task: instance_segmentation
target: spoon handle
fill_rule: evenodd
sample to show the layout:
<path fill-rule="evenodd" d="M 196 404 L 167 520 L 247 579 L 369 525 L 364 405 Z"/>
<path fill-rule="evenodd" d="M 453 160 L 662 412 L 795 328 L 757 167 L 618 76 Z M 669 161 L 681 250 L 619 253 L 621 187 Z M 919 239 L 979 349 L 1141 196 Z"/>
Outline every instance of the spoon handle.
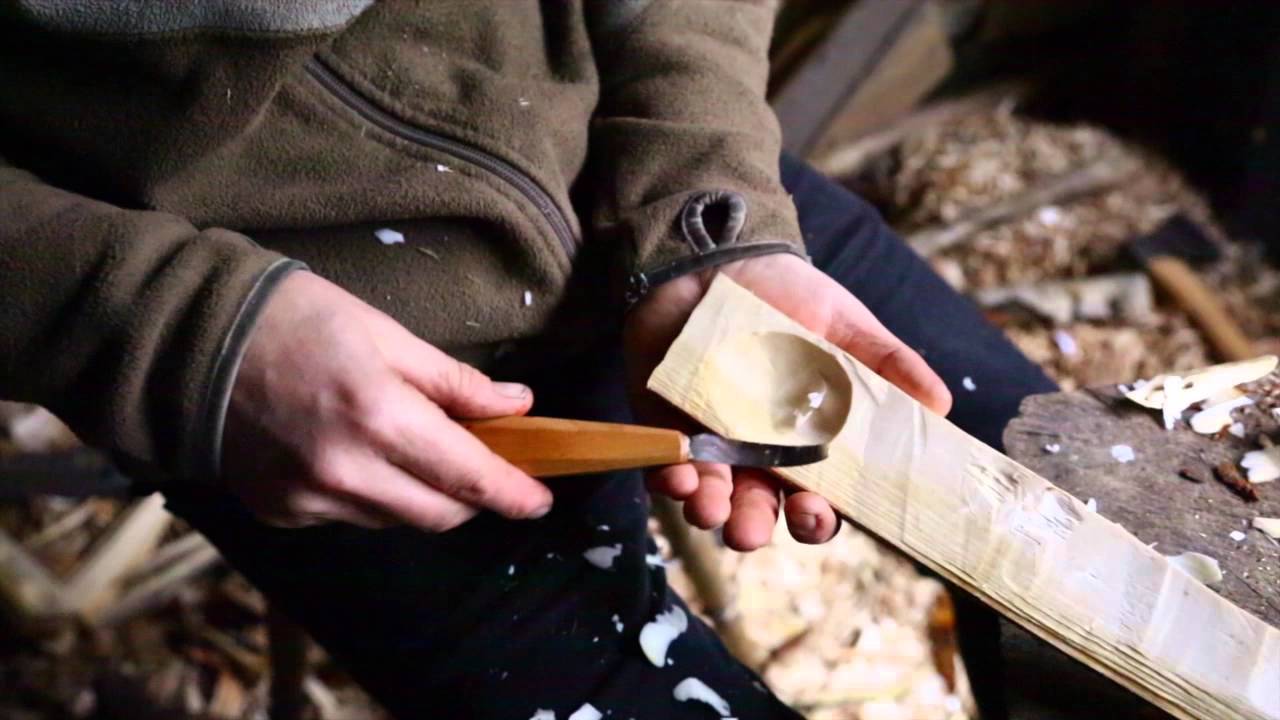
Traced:
<path fill-rule="evenodd" d="M 679 431 L 634 425 L 538 417 L 512 416 L 496 419 L 462 422 L 463 426 L 504 459 L 534 477 L 546 477 L 675 464 L 687 461 L 689 456 L 689 438 Z"/>

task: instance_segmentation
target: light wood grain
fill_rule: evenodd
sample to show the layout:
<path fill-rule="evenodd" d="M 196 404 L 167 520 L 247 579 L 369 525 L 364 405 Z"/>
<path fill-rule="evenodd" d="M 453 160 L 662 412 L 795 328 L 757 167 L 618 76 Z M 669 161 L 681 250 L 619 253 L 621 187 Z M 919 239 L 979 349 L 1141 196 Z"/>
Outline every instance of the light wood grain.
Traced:
<path fill-rule="evenodd" d="M 1176 569 L 1160 554 L 1062 490 L 930 412 L 851 357 L 817 337 L 725 277 L 718 278 L 648 383 L 650 388 L 719 434 L 766 442 L 771 438 L 747 437 L 739 430 L 761 425 L 751 418 L 778 410 L 747 399 L 761 394 L 726 392 L 723 382 L 747 380 L 714 369 L 727 361 L 715 356 L 721 347 L 743 347 L 743 337 L 783 333 L 805 338 L 838 358 L 847 371 L 853 391 L 849 418 L 822 463 L 777 471 L 781 476 L 828 499 L 842 514 L 953 581 L 1020 625 L 1180 718 L 1280 719 L 1280 632 Z"/>
<path fill-rule="evenodd" d="M 688 459 L 689 446 L 687 437 L 678 431 L 640 426 L 539 417 L 508 417 L 464 423 L 467 428 L 497 454 L 534 477 L 548 477 L 680 463 Z"/>

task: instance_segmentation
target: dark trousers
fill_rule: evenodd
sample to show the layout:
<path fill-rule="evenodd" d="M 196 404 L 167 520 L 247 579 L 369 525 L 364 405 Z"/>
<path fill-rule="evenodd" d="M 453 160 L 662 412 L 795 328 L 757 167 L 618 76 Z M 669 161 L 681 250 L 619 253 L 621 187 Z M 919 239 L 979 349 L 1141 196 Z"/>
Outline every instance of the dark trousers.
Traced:
<path fill-rule="evenodd" d="M 697 677 L 726 699 L 738 719 L 798 718 L 729 655 L 710 629 L 691 617 L 690 629 L 671 646 L 669 666 L 657 669 L 642 655 L 637 638 L 640 628 L 657 613 L 681 602 L 668 587 L 664 571 L 645 562 L 655 548 L 647 532 L 648 501 L 638 472 L 553 480 L 556 508 L 542 520 L 516 523 L 486 514 L 451 532 L 434 535 L 403 528 L 375 531 L 337 525 L 298 530 L 273 529 L 256 523 L 232 497 L 207 491 L 171 489 L 170 506 L 208 536 L 231 562 L 287 613 L 300 622 L 391 712 L 401 718 L 528 718 L 539 708 L 553 709 L 562 719 L 587 701 L 613 718 L 706 718 L 707 707 L 674 701 L 671 689 L 684 678 Z M 794 196 L 808 249 L 816 265 L 848 287 L 895 333 L 922 353 L 957 396 L 952 419 L 973 435 L 998 447 L 1002 430 L 1026 394 L 1054 390 L 1048 379 L 894 236 L 871 207 L 804 166 L 783 159 L 784 181 Z M 597 350 L 567 365 L 521 379 L 535 388 L 536 414 L 626 422 L 630 415 L 623 384 L 623 364 L 615 333 L 607 335 Z M 610 570 L 596 568 L 582 557 L 587 548 L 618 543 L 623 547 Z M 972 378 L 976 391 L 964 390 L 964 377 Z"/>

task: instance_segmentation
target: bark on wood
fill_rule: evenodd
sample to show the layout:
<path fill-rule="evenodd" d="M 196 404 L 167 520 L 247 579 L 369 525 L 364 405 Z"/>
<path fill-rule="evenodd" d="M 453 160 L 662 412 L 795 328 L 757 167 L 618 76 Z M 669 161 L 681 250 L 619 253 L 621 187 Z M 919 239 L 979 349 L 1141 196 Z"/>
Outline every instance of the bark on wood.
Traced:
<path fill-rule="evenodd" d="M 1009 618 L 1180 718 L 1280 719 L 1280 632 L 1187 576 L 1122 527 L 1085 508 L 1084 503 L 934 415 L 848 355 L 809 332 L 723 276 L 719 276 L 649 381 L 649 387 L 714 431 L 747 440 L 775 442 L 794 437 L 784 407 L 759 401 L 787 382 L 801 386 L 815 379 L 806 363 L 791 363 L 777 351 L 798 337 L 818 348 L 840 365 L 853 389 L 850 411 L 827 460 L 807 467 L 779 469 L 778 474 L 799 486 L 820 493 L 845 516 L 919 560 Z M 773 348 L 763 358 L 750 356 L 753 345 Z M 772 424 L 778 431 L 768 436 L 751 436 Z"/>

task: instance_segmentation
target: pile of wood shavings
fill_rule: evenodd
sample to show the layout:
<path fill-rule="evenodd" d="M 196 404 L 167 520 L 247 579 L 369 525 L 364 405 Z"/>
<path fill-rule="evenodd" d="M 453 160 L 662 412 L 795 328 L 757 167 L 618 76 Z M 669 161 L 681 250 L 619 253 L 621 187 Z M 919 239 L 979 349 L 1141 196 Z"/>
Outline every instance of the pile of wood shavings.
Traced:
<path fill-rule="evenodd" d="M 893 199 L 896 206 L 884 209 L 905 236 L 922 227 L 954 222 L 986 204 L 1016 196 L 1041 183 L 1106 158 L 1134 163 L 1134 174 L 1113 188 L 1058 205 L 1050 205 L 982 231 L 930 259 L 938 271 L 961 292 L 1048 280 L 1076 279 L 1107 273 L 1140 271 L 1123 250 L 1131 240 L 1155 229 L 1163 221 L 1179 212 L 1193 220 L 1221 250 L 1223 258 L 1199 271 L 1263 351 L 1274 351 L 1280 330 L 1280 315 L 1267 310 L 1280 306 L 1280 272 L 1263 261 L 1259 247 L 1226 239 L 1205 199 L 1164 161 L 1095 127 L 1055 125 L 1019 117 L 1008 106 L 958 119 L 922 132 L 895 149 L 898 171 L 877 194 Z M 1184 313 L 1161 300 L 1151 318 L 1138 322 L 1116 318 L 1073 322 L 1060 326 L 1041 318 L 995 312 L 988 315 L 1020 348 L 1066 389 L 1130 381 L 1162 372 L 1194 369 L 1212 363 L 1211 351 Z"/>
<path fill-rule="evenodd" d="M 943 589 L 937 581 L 921 577 L 905 559 L 884 549 L 866 535 L 846 526 L 831 542 L 818 546 L 799 544 L 780 523 L 770 545 L 751 553 L 722 553 L 724 576 L 734 580 L 738 602 L 748 636 L 770 654 L 761 674 L 774 693 L 813 720 L 959 720 L 969 717 L 970 703 L 962 672 L 951 690 L 934 667 L 926 632 L 929 614 Z M 667 568 L 672 585 L 698 611 L 697 598 L 676 561 Z"/>
<path fill-rule="evenodd" d="M 169 603 L 108 628 L 63 627 L 33 640 L 0 632 L 0 717 L 5 719 L 192 717 L 235 720 L 266 717 L 269 686 L 266 600 L 243 577 L 220 565 L 187 582 Z M 0 530 L 15 540 L 55 577 L 66 579 L 121 513 L 122 501 L 98 498 L 77 499 L 38 495 L 21 502 L 0 503 Z M 316 646 L 311 645 L 305 689 L 308 717 L 317 720 L 385 720 L 388 716 Z M 72 448 L 79 441 L 47 411 L 30 405 L 0 402 L 0 456 Z M 190 528 L 176 520 L 165 542 L 186 534 Z"/>

